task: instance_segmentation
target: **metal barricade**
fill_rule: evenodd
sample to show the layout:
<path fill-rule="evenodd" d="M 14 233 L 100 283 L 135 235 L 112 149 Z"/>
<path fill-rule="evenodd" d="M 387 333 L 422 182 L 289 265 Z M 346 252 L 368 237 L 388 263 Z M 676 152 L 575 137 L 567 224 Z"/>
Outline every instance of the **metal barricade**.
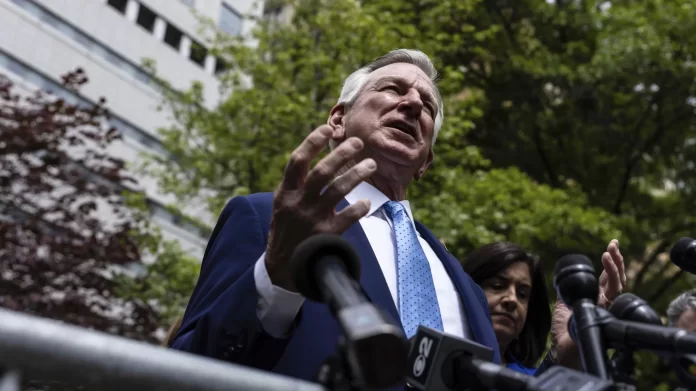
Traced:
<path fill-rule="evenodd" d="M 149 344 L 17 312 L 0 309 L 0 368 L 5 369 L 5 376 L 0 382 L 0 388 L 12 383 L 18 374 L 36 379 L 55 380 L 73 384 L 98 385 L 100 389 L 189 391 L 197 390 L 224 391 L 326 391 L 318 384 L 266 372 Z"/>

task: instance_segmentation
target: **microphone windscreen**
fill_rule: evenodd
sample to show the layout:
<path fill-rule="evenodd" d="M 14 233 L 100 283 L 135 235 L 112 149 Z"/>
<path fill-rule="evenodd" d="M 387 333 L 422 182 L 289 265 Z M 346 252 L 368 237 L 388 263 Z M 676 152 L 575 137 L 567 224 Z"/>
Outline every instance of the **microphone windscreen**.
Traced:
<path fill-rule="evenodd" d="M 318 234 L 310 237 L 299 244 L 292 255 L 290 263 L 292 270 L 296 287 L 303 296 L 316 301 L 321 301 L 321 293 L 319 287 L 319 281 L 317 280 L 316 269 L 317 264 L 323 257 L 332 256 L 343 264 L 348 274 L 358 282 L 360 279 L 360 264 L 358 255 L 353 246 L 340 236 L 331 234 Z"/>
<path fill-rule="evenodd" d="M 569 254 L 560 258 L 557 262 L 555 266 L 555 274 L 556 274 L 563 269 L 569 266 L 577 265 L 581 264 L 593 267 L 591 260 L 586 256 L 581 254 Z"/>
<path fill-rule="evenodd" d="M 670 258 L 673 263 L 681 269 L 688 272 L 693 273 L 696 271 L 696 267 L 690 265 L 695 262 L 690 258 L 694 257 L 693 247 L 696 246 L 695 239 L 687 237 L 682 237 L 672 248 L 670 254 Z M 688 250 L 692 247 L 691 251 Z"/>
<path fill-rule="evenodd" d="M 629 320 L 625 319 L 626 313 L 629 308 L 633 303 L 639 301 L 643 301 L 639 297 L 633 294 L 629 293 L 623 293 L 616 298 L 613 302 L 609 308 L 610 313 L 620 319 Z"/>
<path fill-rule="evenodd" d="M 617 297 L 608 309 L 610 313 L 619 319 L 624 320 L 643 323 L 647 324 L 662 325 L 662 320 L 655 310 L 643 299 L 631 293 L 624 293 Z"/>

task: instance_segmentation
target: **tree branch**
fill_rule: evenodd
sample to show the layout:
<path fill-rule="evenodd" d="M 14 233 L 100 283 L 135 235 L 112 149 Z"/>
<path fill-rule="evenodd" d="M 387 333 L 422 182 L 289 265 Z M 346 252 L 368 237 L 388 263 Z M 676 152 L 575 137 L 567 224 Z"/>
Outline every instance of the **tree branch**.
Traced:
<path fill-rule="evenodd" d="M 669 242 L 665 240 L 661 240 L 646 262 L 644 262 L 640 270 L 634 279 L 634 286 L 639 286 L 643 280 L 649 268 L 656 262 L 659 255 L 666 250 L 669 246 Z"/>
<path fill-rule="evenodd" d="M 670 279 L 664 281 L 661 285 L 655 292 L 647 301 L 650 302 L 654 302 L 659 299 L 661 295 L 665 293 L 667 289 L 681 277 L 684 272 L 680 270 L 674 274 Z"/>
<path fill-rule="evenodd" d="M 655 129 L 646 141 L 641 149 L 630 157 L 626 163 L 618 195 L 613 207 L 614 214 L 621 214 L 621 204 L 625 198 L 632 175 L 642 156 L 664 133 L 664 128 L 661 119 L 662 105 L 659 103 Z M 636 122 L 630 134 L 635 134 L 642 128 L 649 117 L 651 111 L 650 108 L 657 99 L 662 100 L 661 94 L 651 97 L 646 109 L 643 114 Z M 639 138 L 636 139 L 629 148 L 629 151 L 634 149 L 639 142 Z"/>

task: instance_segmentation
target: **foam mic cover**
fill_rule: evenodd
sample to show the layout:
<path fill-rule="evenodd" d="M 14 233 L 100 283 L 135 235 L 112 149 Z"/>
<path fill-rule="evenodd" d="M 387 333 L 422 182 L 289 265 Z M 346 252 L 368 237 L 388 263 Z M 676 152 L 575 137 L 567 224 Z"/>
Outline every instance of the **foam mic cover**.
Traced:
<path fill-rule="evenodd" d="M 330 257 L 334 260 L 339 260 L 345 268 L 348 275 L 357 281 L 360 281 L 360 264 L 359 257 L 353 246 L 340 236 L 329 234 L 317 234 L 305 240 L 297 246 L 291 259 L 291 267 L 294 273 L 294 281 L 299 292 L 304 296 L 315 301 L 321 302 L 322 298 L 317 273 L 317 266 L 319 262 Z"/>
<path fill-rule="evenodd" d="M 555 274 L 557 274 L 562 270 L 570 266 L 579 265 L 585 265 L 593 267 L 591 260 L 586 256 L 581 254 L 569 254 L 562 257 L 556 262 L 555 269 Z"/>
<path fill-rule="evenodd" d="M 696 274 L 696 240 L 688 237 L 683 237 L 674 245 L 670 253 L 670 258 L 672 262 L 682 270 L 691 274 Z"/>
<path fill-rule="evenodd" d="M 624 293 L 617 297 L 613 302 L 609 308 L 609 312 L 618 319 L 650 324 L 659 325 L 663 324 L 661 319 L 654 309 L 651 308 L 646 301 L 635 295 L 630 293 Z"/>
<path fill-rule="evenodd" d="M 592 302 L 596 302 L 599 292 L 598 283 L 591 260 L 586 256 L 579 254 L 569 254 L 559 259 L 556 264 L 554 274 L 554 285 L 559 295 L 565 304 L 570 306 L 578 300 L 587 299 Z"/>

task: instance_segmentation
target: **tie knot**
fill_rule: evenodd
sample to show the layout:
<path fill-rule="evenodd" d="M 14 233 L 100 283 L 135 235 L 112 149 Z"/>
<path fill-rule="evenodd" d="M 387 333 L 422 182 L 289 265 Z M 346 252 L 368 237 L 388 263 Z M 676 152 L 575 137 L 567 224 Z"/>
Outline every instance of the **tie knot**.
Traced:
<path fill-rule="evenodd" d="M 400 202 L 393 201 L 389 201 L 383 204 L 383 208 L 390 219 L 394 219 L 398 212 L 402 212 L 404 211 L 404 207 L 403 206 Z"/>

